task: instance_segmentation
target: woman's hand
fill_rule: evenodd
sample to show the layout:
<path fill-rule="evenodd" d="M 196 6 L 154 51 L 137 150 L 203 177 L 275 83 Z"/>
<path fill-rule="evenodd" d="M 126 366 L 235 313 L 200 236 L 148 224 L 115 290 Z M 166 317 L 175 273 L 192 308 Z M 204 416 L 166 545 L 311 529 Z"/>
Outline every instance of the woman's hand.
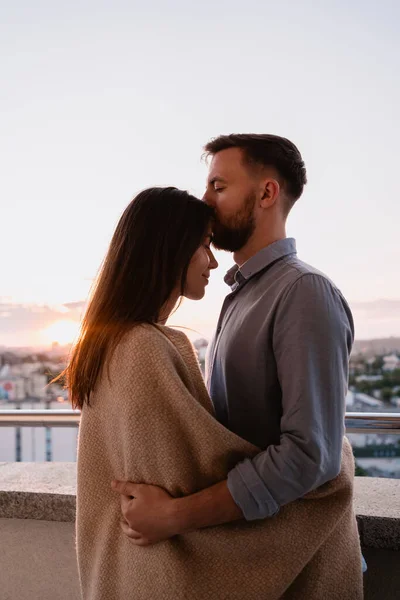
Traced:
<path fill-rule="evenodd" d="M 113 490 L 121 494 L 121 510 L 123 517 L 121 524 L 122 531 L 130 538 L 135 545 L 145 546 L 166 540 L 179 533 L 177 529 L 177 521 L 175 517 L 175 499 L 163 489 L 157 486 L 118 481 L 113 481 L 111 485 Z"/>
<path fill-rule="evenodd" d="M 188 496 L 174 498 L 163 489 L 157 486 L 117 481 L 112 482 L 112 488 L 121 494 L 121 507 L 123 518 L 121 526 L 124 533 L 137 545 L 143 546 L 153 544 L 170 538 L 176 535 L 208 527 L 243 519 L 243 513 L 233 500 L 227 485 L 227 480 L 223 480 L 217 484 Z"/>

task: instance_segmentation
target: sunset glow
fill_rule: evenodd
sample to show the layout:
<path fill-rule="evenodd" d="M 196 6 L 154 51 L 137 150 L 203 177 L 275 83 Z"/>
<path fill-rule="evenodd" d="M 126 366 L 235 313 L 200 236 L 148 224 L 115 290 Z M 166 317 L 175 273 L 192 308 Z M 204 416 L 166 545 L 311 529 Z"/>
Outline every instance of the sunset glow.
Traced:
<path fill-rule="evenodd" d="M 67 320 L 63 320 L 55 322 L 45 329 L 43 331 L 43 336 L 48 343 L 57 342 L 61 345 L 72 343 L 76 338 L 78 334 L 79 330 L 79 322 L 75 321 Z"/>

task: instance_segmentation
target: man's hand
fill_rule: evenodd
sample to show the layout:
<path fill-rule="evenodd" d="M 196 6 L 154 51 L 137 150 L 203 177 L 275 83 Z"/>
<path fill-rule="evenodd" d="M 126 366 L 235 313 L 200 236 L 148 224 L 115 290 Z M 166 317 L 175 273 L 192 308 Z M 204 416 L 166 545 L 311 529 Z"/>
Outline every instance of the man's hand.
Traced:
<path fill-rule="evenodd" d="M 163 489 L 157 486 L 117 481 L 112 481 L 112 489 L 121 494 L 121 509 L 123 517 L 121 524 L 122 530 L 132 541 L 135 545 L 144 546 L 153 544 L 171 538 L 179 532 L 175 530 L 176 524 L 174 517 L 174 498 Z"/>
<path fill-rule="evenodd" d="M 143 546 L 153 544 L 170 538 L 177 535 L 206 527 L 219 525 L 243 518 L 243 514 L 234 501 L 228 489 L 226 479 L 210 487 L 191 495 L 175 499 L 163 489 L 157 486 L 118 481 L 112 482 L 112 488 L 121 494 L 121 507 L 123 518 L 121 526 L 125 534 L 137 545 Z"/>

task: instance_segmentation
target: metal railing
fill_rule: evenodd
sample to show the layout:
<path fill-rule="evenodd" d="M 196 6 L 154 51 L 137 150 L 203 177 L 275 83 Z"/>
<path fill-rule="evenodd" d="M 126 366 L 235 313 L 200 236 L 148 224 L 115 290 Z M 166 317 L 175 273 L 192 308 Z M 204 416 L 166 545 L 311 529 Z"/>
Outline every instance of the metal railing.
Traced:
<path fill-rule="evenodd" d="M 0 426 L 19 427 L 75 427 L 79 426 L 80 416 L 80 411 L 74 410 L 56 410 L 0 410 Z M 400 413 L 347 412 L 345 417 L 346 433 L 367 433 L 390 434 L 400 434 Z"/>
<path fill-rule="evenodd" d="M 357 412 L 346 412 L 345 419 L 346 433 L 366 433 L 389 434 L 400 434 L 400 413 L 389 413 Z"/>
<path fill-rule="evenodd" d="M 19 427 L 78 427 L 80 420 L 80 411 L 63 409 L 57 410 L 52 409 L 40 410 L 0 410 L 0 426 Z"/>

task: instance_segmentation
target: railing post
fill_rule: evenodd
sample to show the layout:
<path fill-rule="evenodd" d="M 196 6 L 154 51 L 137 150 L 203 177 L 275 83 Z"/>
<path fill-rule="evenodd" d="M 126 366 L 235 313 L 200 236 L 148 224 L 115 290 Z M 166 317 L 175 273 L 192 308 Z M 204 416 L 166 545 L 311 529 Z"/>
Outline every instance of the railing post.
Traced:
<path fill-rule="evenodd" d="M 46 427 L 45 430 L 45 436 L 46 458 L 46 462 L 52 462 L 52 431 L 50 427 Z M 46 397 L 45 404 L 47 410 L 51 409 L 50 408 L 50 401 L 48 397 Z"/>
<path fill-rule="evenodd" d="M 21 462 L 22 460 L 21 438 L 21 427 L 17 426 L 15 432 L 15 448 L 16 462 Z M 20 401 L 16 400 L 16 409 L 18 410 L 21 408 Z"/>

